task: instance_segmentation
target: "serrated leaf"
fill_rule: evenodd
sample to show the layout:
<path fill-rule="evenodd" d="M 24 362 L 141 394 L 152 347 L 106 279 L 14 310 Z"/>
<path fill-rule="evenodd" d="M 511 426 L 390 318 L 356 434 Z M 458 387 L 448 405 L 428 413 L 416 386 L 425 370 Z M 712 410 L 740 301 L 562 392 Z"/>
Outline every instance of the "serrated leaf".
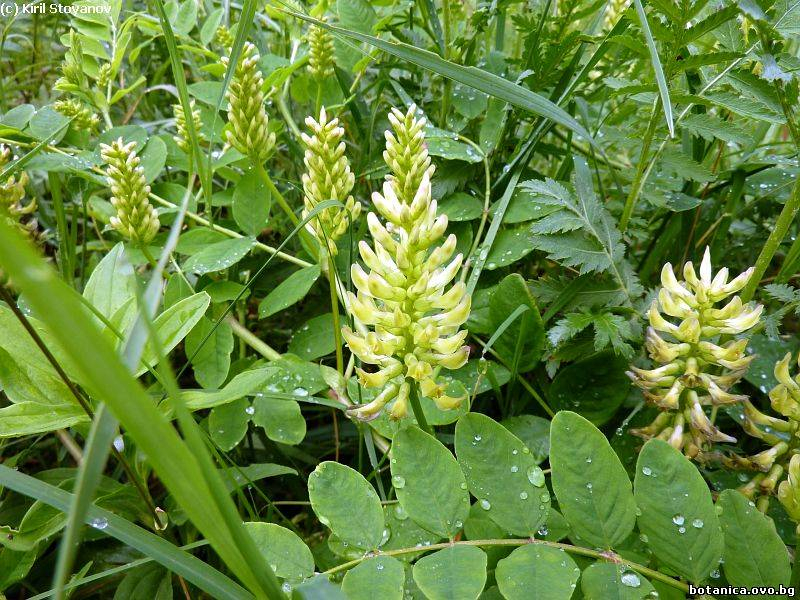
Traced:
<path fill-rule="evenodd" d="M 396 433 L 393 440 L 390 465 L 393 483 L 399 502 L 409 517 L 426 529 L 443 537 L 451 538 L 461 527 L 469 511 L 469 499 L 465 477 L 457 461 L 446 447 L 433 437 L 413 425 Z"/>
<path fill-rule="evenodd" d="M 702 137 L 708 141 L 714 141 L 717 139 L 744 145 L 752 142 L 752 137 L 742 128 L 730 121 L 726 121 L 706 113 L 689 114 L 682 122 L 683 126 L 693 133 Z"/>
<path fill-rule="evenodd" d="M 531 537 L 536 533 L 546 518 L 550 504 L 550 495 L 545 486 L 544 476 L 534 457 L 522 441 L 493 419 L 479 413 L 469 413 L 458 420 L 455 432 L 455 447 L 458 460 L 465 474 L 470 492 L 479 500 L 479 504 L 487 513 L 489 517 L 507 532 L 518 536 Z"/>
<path fill-rule="evenodd" d="M 729 489 L 722 492 L 717 502 L 717 507 L 724 536 L 724 573 L 730 585 L 752 588 L 763 586 L 788 586 L 791 572 L 789 557 L 786 547 L 777 533 L 773 521 L 757 510 L 753 503 L 737 491 Z M 752 597 L 767 599 L 767 595 L 757 595 Z"/>
<path fill-rule="evenodd" d="M 496 568 L 495 576 L 502 595 L 507 600 L 530 600 L 532 590 L 536 590 L 536 600 L 569 600 L 576 586 L 580 572 L 573 559 L 562 550 L 533 543 L 516 549 L 506 558 L 499 561 Z"/>
<path fill-rule="evenodd" d="M 552 470 L 551 481 L 558 500 L 560 510 L 574 532 L 594 547 L 613 548 L 627 537 L 635 526 L 635 504 L 628 476 L 619 459 L 602 433 L 587 420 L 573 412 L 561 411 L 553 420 L 551 427 L 550 461 Z"/>
<path fill-rule="evenodd" d="M 349 600 L 372 600 L 376 598 L 383 600 L 403 600 L 405 576 L 403 565 L 400 561 L 389 556 L 376 556 L 367 559 L 346 573 L 342 582 L 342 590 Z"/>
<path fill-rule="evenodd" d="M 649 547 L 660 562 L 691 582 L 698 584 L 707 579 L 717 567 L 723 553 L 723 536 L 707 484 L 694 465 L 670 445 L 662 440 L 652 439 L 645 444 L 638 458 L 634 486 L 636 502 L 641 512 L 638 521 L 640 531 L 647 536 Z"/>
<path fill-rule="evenodd" d="M 413 567 L 413 578 L 417 585 L 429 600 L 477 600 L 486 582 L 487 555 L 480 549 L 473 546 L 451 546 L 419 559 Z"/>
<path fill-rule="evenodd" d="M 383 539 L 384 523 L 383 512 L 379 498 L 374 489 L 360 473 L 342 464 L 326 461 L 317 466 L 309 477 L 308 490 L 312 507 L 322 523 L 331 529 L 341 540 L 367 551 L 376 550 Z"/>
<path fill-rule="evenodd" d="M 715 179 L 715 177 L 711 171 L 703 165 L 695 161 L 690 157 L 679 150 L 671 149 L 667 149 L 661 155 L 661 161 L 662 167 L 676 175 L 679 178 L 691 180 L 701 183 L 706 183 Z"/>

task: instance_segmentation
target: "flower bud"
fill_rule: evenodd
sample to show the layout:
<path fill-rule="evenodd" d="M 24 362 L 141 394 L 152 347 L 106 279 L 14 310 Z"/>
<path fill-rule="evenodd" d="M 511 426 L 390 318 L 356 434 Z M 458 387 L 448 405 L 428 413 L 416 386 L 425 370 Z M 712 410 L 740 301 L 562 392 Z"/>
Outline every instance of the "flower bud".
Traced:
<path fill-rule="evenodd" d="M 321 27 L 313 25 L 309 28 L 308 35 L 309 46 L 308 63 L 308 69 L 312 76 L 317 82 L 321 82 L 334 74 L 334 45 L 332 37 L 328 31 Z M 327 20 L 323 17 L 323 21 Z"/>
<path fill-rule="evenodd" d="M 177 133 L 173 138 L 179 148 L 188 154 L 192 152 L 192 147 L 185 113 L 181 104 L 175 104 L 173 107 L 175 118 Z M 196 107 L 194 99 L 190 99 L 190 105 L 191 115 L 194 126 L 194 129 L 199 139 L 201 135 L 201 118 L 200 111 Z"/>

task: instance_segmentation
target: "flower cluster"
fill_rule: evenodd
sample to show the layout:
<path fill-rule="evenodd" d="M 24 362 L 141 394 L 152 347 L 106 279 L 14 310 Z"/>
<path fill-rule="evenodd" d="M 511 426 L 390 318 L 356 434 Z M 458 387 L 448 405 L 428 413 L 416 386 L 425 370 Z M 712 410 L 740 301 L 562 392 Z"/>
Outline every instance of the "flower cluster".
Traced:
<path fill-rule="evenodd" d="M 146 244 L 154 238 L 160 226 L 158 217 L 154 208 L 148 200 L 150 189 L 146 182 L 144 172 L 136 152 L 136 142 L 132 141 L 126 144 L 120 138 L 108 145 L 100 144 L 101 156 L 108 166 L 106 171 L 107 181 L 112 193 L 111 202 L 116 210 L 116 215 L 110 219 L 111 226 L 127 239 L 138 244 Z"/>
<path fill-rule="evenodd" d="M 787 353 L 775 366 L 774 373 L 778 383 L 769 393 L 772 408 L 784 418 L 778 418 L 764 414 L 748 401 L 745 405 L 743 427 L 748 434 L 764 441 L 770 448 L 749 457 L 732 455 L 728 460 L 728 466 L 756 471 L 758 473 L 739 490 L 751 499 L 759 496 L 759 508 L 765 510 L 770 496 L 777 488 L 778 497 L 792 518 L 800 522 L 800 450 L 798 434 L 800 430 L 800 373 L 793 378 L 790 373 L 791 354 Z M 777 485 L 785 473 L 789 477 Z M 797 363 L 800 367 L 800 355 Z"/>
<path fill-rule="evenodd" d="M 378 367 L 375 372 L 358 369 L 359 380 L 367 388 L 383 388 L 373 401 L 352 411 L 359 418 L 377 417 L 389 401 L 393 402 L 389 412 L 393 419 L 407 416 L 411 385 L 418 386 L 421 394 L 433 400 L 440 409 L 456 408 L 464 399 L 446 396 L 442 385 L 435 381 L 435 370 L 439 367 L 455 370 L 465 364 L 470 350 L 464 344 L 466 332 L 459 329 L 468 316 L 472 299 L 461 281 L 450 286 L 462 263 L 462 254 L 452 258 L 456 244 L 456 236 L 450 235 L 441 243 L 447 224 L 447 217 L 437 215 L 437 203 L 431 198 L 431 177 L 434 170 L 427 152 L 424 133 L 425 119 L 416 117 L 416 107 L 412 105 L 407 114 L 393 108 L 389 118 L 394 131 L 387 131 L 385 160 L 391 171 L 383 185 L 382 193 L 375 192 L 371 198 L 378 214 L 368 213 L 367 222 L 373 241 L 373 248 L 363 241 L 359 245 L 360 254 L 369 272 L 356 263 L 352 268 L 352 279 L 358 294 L 348 293 L 349 308 L 357 320 L 374 328 L 363 336 L 344 327 L 343 334 L 351 351 L 365 363 Z"/>
<path fill-rule="evenodd" d="M 225 49 L 229 49 L 233 46 L 234 38 L 229 28 L 224 25 L 220 25 L 217 29 L 215 33 L 214 40 L 217 45 Z"/>
<path fill-rule="evenodd" d="M 17 177 L 10 177 L 4 181 L 0 182 L 0 217 L 9 225 L 30 236 L 34 233 L 37 225 L 35 220 L 30 220 L 23 222 L 26 216 L 31 214 L 38 208 L 35 199 L 23 206 L 23 201 L 25 197 L 25 187 L 28 182 L 27 174 L 23 172 Z M 0 172 L 11 160 L 11 150 L 6 146 L 0 144 Z"/>
<path fill-rule="evenodd" d="M 227 93 L 228 105 L 228 124 L 226 130 L 226 137 L 228 144 L 258 164 L 262 165 L 271 153 L 275 145 L 276 135 L 269 131 L 269 120 L 264 106 L 263 77 L 258 67 L 259 55 L 252 43 L 247 42 L 244 46 Z M 230 57 L 223 57 L 222 62 L 227 68 Z"/>
<path fill-rule="evenodd" d="M 72 98 L 57 100 L 53 105 L 56 111 L 65 116 L 73 119 L 72 124 L 79 130 L 92 132 L 96 130 L 99 124 L 100 120 L 93 110 L 81 102 Z"/>
<path fill-rule="evenodd" d="M 188 154 L 192 152 L 191 143 L 188 131 L 186 116 L 182 104 L 175 104 L 173 107 L 175 118 L 177 134 L 173 138 L 179 148 Z M 200 137 L 201 118 L 200 111 L 196 107 L 194 99 L 190 99 L 190 104 L 191 114 L 195 131 Z"/>
<path fill-rule="evenodd" d="M 603 24 L 603 29 L 606 31 L 611 30 L 617 23 L 628 6 L 628 0 L 609 0 L 605 10 Z"/>
<path fill-rule="evenodd" d="M 665 440 L 691 458 L 700 457 L 712 442 L 734 442 L 735 438 L 722 433 L 705 413 L 704 406 L 717 406 L 745 401 L 746 396 L 729 393 L 730 388 L 741 379 L 754 357 L 745 355 L 747 339 L 730 337 L 744 333 L 758 323 L 763 307 L 750 304 L 744 305 L 738 296 L 734 296 L 723 306 L 716 306 L 743 288 L 753 272 L 752 267 L 729 282 L 727 267 L 713 276 L 709 250 L 706 249 L 697 275 L 691 262 L 686 263 L 683 270 L 684 282 L 678 281 L 670 264 L 665 265 L 661 274 L 662 287 L 648 314 L 650 324 L 646 336 L 646 346 L 651 359 L 660 366 L 650 370 L 633 367 L 627 374 L 642 391 L 648 401 L 663 411 L 649 426 L 632 431 L 645 439 L 656 437 Z M 662 312 L 678 321 L 664 317 Z"/>
<path fill-rule="evenodd" d="M 333 61 L 334 49 L 333 40 L 330 34 L 323 28 L 316 26 L 310 26 L 308 33 L 309 48 L 308 63 L 308 68 L 313 78 L 317 81 L 321 81 L 334 74 Z"/>
<path fill-rule="evenodd" d="M 305 121 L 313 135 L 302 134 L 302 139 L 306 147 L 304 157 L 306 172 L 302 177 L 305 207 L 303 213 L 304 219 L 319 203 L 332 199 L 342 202 L 345 206 L 344 210 L 338 207 L 333 207 L 322 210 L 305 227 L 316 237 L 320 244 L 332 256 L 337 253 L 336 242 L 360 214 L 361 206 L 350 193 L 354 185 L 355 179 L 345 154 L 345 145 L 342 138 L 344 131 L 337 118 L 329 119 L 323 106 L 318 121 L 309 116 Z"/>
<path fill-rule="evenodd" d="M 61 67 L 62 76 L 55 82 L 55 88 L 64 91 L 86 91 L 88 88 L 88 82 L 83 67 L 83 53 L 80 38 L 74 30 L 70 30 L 69 37 L 69 48 L 65 54 Z"/>

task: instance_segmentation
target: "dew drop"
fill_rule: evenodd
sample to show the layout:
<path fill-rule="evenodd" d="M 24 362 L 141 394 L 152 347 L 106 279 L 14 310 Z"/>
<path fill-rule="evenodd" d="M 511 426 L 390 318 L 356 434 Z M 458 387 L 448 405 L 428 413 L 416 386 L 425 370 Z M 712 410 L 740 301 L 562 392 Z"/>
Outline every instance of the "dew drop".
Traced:
<path fill-rule="evenodd" d="M 672 521 L 675 525 L 681 526 L 685 523 L 685 519 L 683 515 L 677 514 L 673 516 Z"/>
<path fill-rule="evenodd" d="M 523 492 L 525 491 L 521 492 L 520 491 L 519 497 L 521 500 L 525 500 L 529 497 L 528 496 L 527 492 Z"/>
<path fill-rule="evenodd" d="M 516 465 L 512 465 L 510 469 L 511 472 L 513 473 L 517 473 L 519 469 L 520 468 Z"/>
<path fill-rule="evenodd" d="M 531 466 L 527 471 L 527 477 L 531 484 L 537 487 L 541 487 L 545 484 L 545 479 L 544 474 L 541 468 L 537 466 Z"/>
<path fill-rule="evenodd" d="M 393 486 L 397 489 L 402 489 L 405 485 L 405 479 L 401 476 L 397 475 L 393 475 L 395 476 L 392 476 L 392 482 Z"/>
<path fill-rule="evenodd" d="M 491 509 L 491 505 L 489 501 L 485 499 L 484 499 L 480 501 L 480 505 L 482 509 L 487 510 L 487 511 Z"/>
<path fill-rule="evenodd" d="M 646 467 L 642 467 L 642 472 L 645 476 L 649 476 L 652 475 L 652 470 L 650 467 L 644 466 Z"/>
<path fill-rule="evenodd" d="M 103 517 L 93 518 L 90 522 L 90 526 L 94 528 L 100 530 L 105 530 L 108 526 L 108 520 Z"/>
<path fill-rule="evenodd" d="M 639 577 L 636 574 L 631 572 L 627 572 L 622 575 L 620 579 L 623 585 L 634 588 L 638 588 L 641 584 Z"/>
<path fill-rule="evenodd" d="M 253 415 L 255 412 L 255 408 L 252 406 L 247 406 L 245 409 L 245 413 L 249 415 Z"/>
<path fill-rule="evenodd" d="M 699 519 L 695 519 L 692 521 L 692 525 L 694 528 L 701 529 L 704 525 L 704 524 L 703 520 Z"/>

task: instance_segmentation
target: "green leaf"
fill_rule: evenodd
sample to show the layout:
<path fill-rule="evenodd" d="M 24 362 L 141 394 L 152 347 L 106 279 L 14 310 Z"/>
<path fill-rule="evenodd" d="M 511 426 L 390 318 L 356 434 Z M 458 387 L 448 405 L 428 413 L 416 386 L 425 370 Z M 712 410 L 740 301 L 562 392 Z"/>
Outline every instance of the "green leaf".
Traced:
<path fill-rule="evenodd" d="M 496 568 L 495 575 L 500 590 L 506 600 L 529 600 L 531 590 L 536 590 L 536 600 L 569 600 L 576 586 L 580 572 L 573 559 L 562 550 L 550 547 L 538 545 L 534 543 L 516 549 L 506 558 L 499 561 Z"/>
<path fill-rule="evenodd" d="M 526 225 L 502 228 L 497 234 L 486 259 L 485 270 L 494 270 L 514 263 L 522 259 L 535 249 L 533 242 L 533 235 L 530 226 Z"/>
<path fill-rule="evenodd" d="M 253 538 L 257 547 L 268 564 L 278 577 L 293 581 L 301 581 L 314 575 L 314 561 L 312 553 L 306 544 L 295 533 L 288 529 L 272 523 L 258 522 L 248 522 L 244 524 L 247 531 Z"/>
<path fill-rule="evenodd" d="M 712 142 L 718 139 L 743 145 L 752 143 L 752 138 L 744 128 L 731 121 L 723 120 L 717 117 L 712 116 L 707 113 L 696 113 L 688 115 L 682 122 L 683 127 L 706 140 Z"/>
<path fill-rule="evenodd" d="M 264 184 L 256 169 L 251 169 L 245 173 L 237 183 L 233 191 L 232 210 L 234 219 L 242 231 L 247 235 L 256 236 L 265 228 L 269 216 L 271 205 L 271 194 Z"/>
<path fill-rule="evenodd" d="M 372 600 L 376 598 L 383 600 L 403 600 L 405 575 L 403 565 L 400 561 L 389 556 L 375 556 L 367 559 L 346 573 L 342 582 L 342 590 L 349 600 Z"/>
<path fill-rule="evenodd" d="M 141 165 L 144 170 L 146 180 L 149 184 L 156 179 L 160 174 L 165 166 L 167 155 L 167 150 L 165 142 L 157 137 L 151 137 L 148 141 L 141 154 Z"/>
<path fill-rule="evenodd" d="M 613 548 L 627 537 L 635 526 L 636 505 L 627 473 L 602 432 L 584 418 L 572 412 L 562 411 L 554 417 L 551 427 L 550 462 L 553 489 L 558 499 L 561 512 L 575 533 L 592 546 L 606 548 Z"/>
<path fill-rule="evenodd" d="M 571 410 L 583 416 L 597 426 L 603 425 L 611 419 L 627 396 L 630 386 L 630 380 L 625 374 L 629 362 L 607 350 L 578 361 L 559 370 L 549 390 L 548 397 L 554 409 L 561 410 Z"/>
<path fill-rule="evenodd" d="M 377 14 L 371 4 L 365 0 L 337 0 L 336 7 L 340 22 L 344 26 L 362 33 L 372 33 L 373 28 L 377 20 Z"/>
<path fill-rule="evenodd" d="M 461 529 L 470 509 L 466 480 L 458 463 L 448 449 L 437 440 L 417 427 L 409 426 L 396 434 L 393 440 L 390 465 L 392 480 L 399 502 L 410 518 L 426 529 L 443 537 L 451 538 Z"/>
<path fill-rule="evenodd" d="M 696 467 L 678 451 L 664 441 L 653 439 L 645 444 L 638 458 L 634 485 L 636 502 L 641 512 L 638 518 L 639 529 L 648 539 L 648 545 L 660 562 L 691 582 L 698 584 L 707 579 L 712 571 L 716 570 L 723 553 L 723 537 L 708 487 Z"/>
<path fill-rule="evenodd" d="M 469 194 L 462 192 L 457 192 L 446 197 L 438 203 L 438 213 L 446 215 L 450 222 L 468 221 L 480 218 L 483 208 L 481 201 L 477 198 Z"/>
<path fill-rule="evenodd" d="M 238 374 L 220 390 L 184 390 L 181 394 L 180 398 L 190 410 L 197 410 L 209 408 L 231 402 L 241 397 L 254 394 L 280 371 L 272 366 L 264 368 L 252 369 Z M 169 404 L 161 404 L 165 410 L 169 411 Z"/>
<path fill-rule="evenodd" d="M 384 531 L 384 519 L 380 500 L 374 489 L 360 473 L 342 464 L 326 461 L 317 466 L 309 477 L 308 490 L 312 507 L 321 522 L 328 527 L 343 541 L 367 551 L 376 550 L 383 539 Z"/>
<path fill-rule="evenodd" d="M 118 242 L 103 258 L 94 269 L 84 289 L 83 297 L 91 303 L 101 314 L 110 319 L 120 307 L 136 296 L 136 277 L 132 266 L 125 255 L 124 245 Z"/>
<path fill-rule="evenodd" d="M 28 130 L 31 135 L 38 140 L 50 143 L 57 143 L 66 131 L 65 126 L 70 120 L 47 105 L 36 112 L 30 120 Z M 57 139 L 52 139 L 54 135 Z"/>
<path fill-rule="evenodd" d="M 113 596 L 114 600 L 172 600 L 171 575 L 158 565 L 145 565 L 127 573 L 118 586 Z"/>
<path fill-rule="evenodd" d="M 224 270 L 234 265 L 247 255 L 256 241 L 251 238 L 237 238 L 218 242 L 207 246 L 189 258 L 183 266 L 185 271 L 195 273 L 199 275 Z"/>
<path fill-rule="evenodd" d="M 184 0 L 179 6 L 175 19 L 172 23 L 174 31 L 179 35 L 188 35 L 191 30 L 195 27 L 197 20 L 197 4 L 192 0 Z"/>
<path fill-rule="evenodd" d="M 221 469 L 226 487 L 231 491 L 235 489 L 266 478 L 284 475 L 298 475 L 296 470 L 282 465 L 271 463 L 257 463 L 245 466 L 234 466 Z"/>
<path fill-rule="evenodd" d="M 15 437 L 52 431 L 73 426 L 90 420 L 81 407 L 72 404 L 50 405 L 33 402 L 20 402 L 0 409 L 0 438 Z"/>
<path fill-rule="evenodd" d="M 306 422 L 302 415 L 299 404 L 294 400 L 270 398 L 264 395 L 257 395 L 253 402 L 254 413 L 252 419 L 253 423 L 263 428 L 269 439 L 284 444 L 295 445 L 300 443 L 306 436 Z"/>
<path fill-rule="evenodd" d="M 647 579 L 621 565 L 598 561 L 592 564 L 581 573 L 581 590 L 586 600 L 643 600 L 651 597 L 655 589 Z"/>
<path fill-rule="evenodd" d="M 311 265 L 293 273 L 270 292 L 259 305 L 259 318 L 266 318 L 294 304 L 304 298 L 320 274 L 320 265 Z"/>
<path fill-rule="evenodd" d="M 191 362 L 196 381 L 204 388 L 216 388 L 222 385 L 227 378 L 231 362 L 231 354 L 234 348 L 234 341 L 231 327 L 225 322 L 220 322 L 214 329 L 214 323 L 204 315 L 186 337 L 186 355 L 191 358 Z M 208 339 L 204 339 L 209 335 Z"/>
<path fill-rule="evenodd" d="M 791 571 L 788 551 L 776 531 L 774 522 L 755 508 L 751 502 L 736 490 L 727 489 L 721 493 L 716 505 L 724 536 L 724 567 L 725 576 L 731 585 L 751 588 L 763 586 L 771 586 L 776 588 L 789 585 Z M 757 595 L 752 597 L 767 599 L 767 595 Z"/>
<path fill-rule="evenodd" d="M 550 504 L 550 495 L 546 488 L 544 475 L 530 451 L 519 439 L 494 420 L 479 413 L 468 413 L 460 418 L 455 428 L 455 446 L 458 460 L 465 474 L 469 490 L 479 501 L 479 505 L 487 512 L 488 516 L 508 533 L 531 538 L 545 521 Z"/>
<path fill-rule="evenodd" d="M 535 300 L 522 276 L 515 273 L 504 278 L 496 288 L 490 299 L 490 315 L 495 329 L 499 328 L 506 318 L 520 306 L 527 306 L 528 310 L 521 314 L 494 342 L 493 348 L 508 368 L 515 372 L 524 373 L 536 367 L 544 348 L 544 328 L 539 310 Z"/>
<path fill-rule="evenodd" d="M 326 313 L 310 319 L 294 334 L 289 343 L 289 351 L 306 360 L 314 360 L 332 353 L 335 349 L 335 339 L 332 313 Z"/>
<path fill-rule="evenodd" d="M 539 464 L 548 458 L 550 446 L 550 430 L 551 422 L 547 419 L 533 415 L 527 414 L 507 418 L 500 423 L 518 438 L 529 448 L 534 459 Z"/>
<path fill-rule="evenodd" d="M 227 452 L 233 449 L 244 437 L 247 431 L 250 418 L 246 411 L 251 405 L 244 397 L 234 401 L 212 409 L 209 415 L 208 428 L 212 439 L 219 448 Z"/>
<path fill-rule="evenodd" d="M 417 585 L 429 600 L 476 600 L 480 595 L 486 582 L 487 556 L 481 549 L 473 546 L 451 546 L 419 559 L 413 567 L 413 578 Z"/>
<path fill-rule="evenodd" d="M 663 168 L 672 173 L 677 177 L 701 183 L 706 183 L 712 181 L 716 178 L 708 168 L 694 160 L 682 151 L 676 149 L 668 148 L 661 155 L 661 163 Z"/>
<path fill-rule="evenodd" d="M 210 303 L 210 297 L 204 292 L 199 292 L 171 306 L 159 315 L 154 321 L 153 326 L 158 335 L 161 347 L 165 353 L 169 352 L 180 342 L 184 339 L 205 313 Z M 157 360 L 157 354 L 153 343 L 149 340 L 143 353 L 142 362 L 147 365 L 154 365 Z M 136 372 L 137 376 L 142 374 L 147 368 L 143 366 Z"/>

